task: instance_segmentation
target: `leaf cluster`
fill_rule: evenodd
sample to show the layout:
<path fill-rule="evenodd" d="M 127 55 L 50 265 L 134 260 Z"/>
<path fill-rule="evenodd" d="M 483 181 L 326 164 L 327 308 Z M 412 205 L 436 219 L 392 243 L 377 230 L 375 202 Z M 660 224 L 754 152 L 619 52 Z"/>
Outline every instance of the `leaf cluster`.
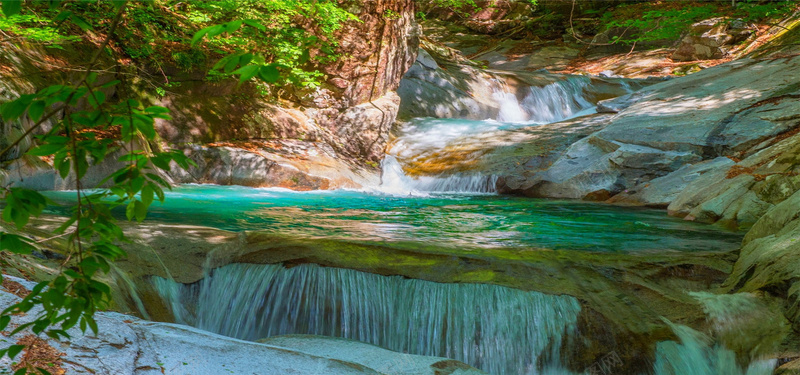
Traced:
<path fill-rule="evenodd" d="M 149 106 L 126 96 L 125 84 L 119 80 L 100 79 L 93 68 L 96 61 L 91 61 L 82 76 L 72 84 L 48 86 L 34 93 L 22 95 L 0 105 L 0 117 L 6 122 L 24 119 L 32 125 L 24 137 L 48 120 L 52 126 L 47 132 L 36 137 L 37 146 L 27 151 L 28 156 L 50 158 L 59 176 L 64 179 L 73 179 L 76 186 L 76 204 L 64 222 L 53 233 L 67 238 L 66 258 L 61 265 L 61 272 L 52 280 L 39 283 L 18 303 L 0 312 L 0 330 L 6 330 L 15 314 L 34 314 L 35 318 L 27 323 L 14 327 L 11 334 L 30 329 L 35 335 L 43 334 L 55 339 L 69 337 L 68 330 L 77 325 L 83 332 L 90 328 L 96 335 L 98 327 L 93 315 L 97 310 L 108 306 L 111 291 L 108 285 L 97 279 L 101 273 L 108 273 L 114 261 L 126 255 L 119 245 L 127 240 L 113 213 L 115 208 L 124 208 L 126 219 L 140 222 L 146 218 L 149 206 L 157 200 L 164 202 L 164 189 L 170 189 L 170 184 L 161 177 L 159 170 L 190 167 L 194 163 L 180 151 L 152 152 L 147 145 L 157 139 L 155 124 L 157 120 L 170 120 L 169 109 L 159 106 Z M 21 233 L 32 217 L 40 216 L 52 202 L 39 192 L 21 187 L 0 186 L 0 202 L 5 203 L 0 219 L 16 230 L 0 229 L 0 250 L 20 254 L 28 254 L 42 246 Z M 116 155 L 124 166 L 113 172 L 90 190 L 81 184 L 90 167 Z M 112 35 L 122 16 L 126 2 L 110 3 L 117 13 L 107 33 Z M 4 0 L 0 5 L 6 17 L 13 17 L 21 9 Z M 15 345 L 0 351 L 13 359 L 23 349 L 20 345 Z M 0 156 L 8 152 L 13 145 L 0 151 Z M 47 373 L 43 368 L 36 371 Z M 113 96 L 106 94 L 115 91 Z"/>

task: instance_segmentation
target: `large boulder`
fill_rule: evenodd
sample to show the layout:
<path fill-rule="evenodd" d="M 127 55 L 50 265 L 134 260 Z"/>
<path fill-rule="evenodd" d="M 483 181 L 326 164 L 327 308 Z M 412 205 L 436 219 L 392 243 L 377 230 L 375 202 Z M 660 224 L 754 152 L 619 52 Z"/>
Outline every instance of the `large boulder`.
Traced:
<path fill-rule="evenodd" d="M 706 70 L 684 78 L 676 79 L 649 86 L 634 94 L 603 103 L 605 112 L 615 113 L 592 135 L 575 143 L 546 169 L 524 175 L 524 182 L 516 175 L 504 180 L 517 182 L 507 189 L 533 196 L 575 198 L 620 196 L 611 201 L 667 206 L 674 213 L 691 219 L 712 222 L 723 219 L 733 224 L 752 224 L 770 207 L 796 190 L 797 162 L 794 158 L 796 151 L 800 90 L 796 83 L 784 77 L 800 73 L 800 58 L 777 60 L 741 60 Z"/>

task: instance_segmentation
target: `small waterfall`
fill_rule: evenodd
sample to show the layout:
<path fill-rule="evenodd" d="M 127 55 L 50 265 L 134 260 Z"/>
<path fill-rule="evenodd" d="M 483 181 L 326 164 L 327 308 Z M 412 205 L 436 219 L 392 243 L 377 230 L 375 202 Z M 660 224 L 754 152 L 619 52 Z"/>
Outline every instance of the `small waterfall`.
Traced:
<path fill-rule="evenodd" d="M 686 326 L 674 324 L 670 324 L 674 333 L 678 336 L 681 342 L 667 341 L 658 343 L 656 349 L 656 359 L 654 369 L 656 375 L 771 375 L 776 365 L 777 359 L 770 359 L 752 361 L 747 368 L 743 369 L 737 364 L 735 352 L 714 343 L 711 338 Z"/>
<path fill-rule="evenodd" d="M 591 83 L 590 78 L 582 76 L 573 76 L 566 79 L 557 81 L 542 87 L 531 87 L 530 92 L 523 100 L 521 105 L 529 115 L 528 121 L 541 124 L 559 121 L 575 116 L 580 112 L 595 107 L 585 97 L 585 91 Z"/>
<path fill-rule="evenodd" d="M 571 76 L 565 79 L 561 79 L 541 87 L 534 86 L 528 88 L 528 93 L 520 102 L 515 93 L 510 92 L 506 85 L 498 81 L 492 97 L 499 103 L 499 113 L 496 120 L 500 122 L 513 123 L 543 124 L 560 121 L 577 115 L 595 106 L 586 97 L 586 93 L 591 83 L 591 79 L 584 76 Z"/>
<path fill-rule="evenodd" d="M 382 183 L 376 190 L 392 194 L 422 194 L 431 192 L 488 193 L 496 192 L 497 176 L 479 172 L 444 173 L 426 176 L 410 176 L 406 175 L 400 162 L 404 160 L 425 160 L 438 152 L 447 152 L 448 148 L 457 152 L 461 142 L 474 135 L 516 127 L 549 123 L 588 113 L 594 110 L 594 104 L 585 98 L 592 79 L 583 76 L 570 76 L 564 79 L 557 79 L 544 86 L 529 87 L 527 95 L 520 101 L 515 93 L 499 78 L 494 80 L 493 97 L 498 105 L 498 118 L 479 121 L 474 120 L 440 119 L 417 119 L 411 121 L 400 130 L 382 164 Z"/>
<path fill-rule="evenodd" d="M 497 117 L 497 121 L 515 123 L 527 122 L 530 116 L 521 106 L 515 94 L 507 91 L 504 86 L 502 89 L 495 91 L 492 96 L 499 104 L 499 112 Z"/>
<path fill-rule="evenodd" d="M 387 277 L 353 270 L 323 267 L 307 264 L 291 268 L 275 265 L 255 265 L 233 264 L 214 270 L 210 276 L 194 284 L 186 285 L 160 278 L 154 278 L 155 287 L 173 311 L 176 321 L 225 335 L 250 340 L 285 334 L 309 334 L 349 338 L 377 345 L 392 350 L 415 354 L 447 357 L 465 362 L 493 374 L 537 374 L 539 365 L 552 362 L 552 366 L 558 367 L 558 350 L 566 336 L 574 327 L 581 306 L 576 299 L 568 296 L 555 296 L 484 284 L 445 284 L 392 276 Z"/>
<path fill-rule="evenodd" d="M 431 192 L 440 193 L 495 193 L 498 177 L 493 175 L 473 174 L 456 174 L 438 177 L 432 176 L 422 176 L 415 178 L 406 175 L 396 157 L 387 154 L 382 162 L 382 185 L 379 191 L 386 193 L 399 195 L 414 194 L 423 194 Z"/>

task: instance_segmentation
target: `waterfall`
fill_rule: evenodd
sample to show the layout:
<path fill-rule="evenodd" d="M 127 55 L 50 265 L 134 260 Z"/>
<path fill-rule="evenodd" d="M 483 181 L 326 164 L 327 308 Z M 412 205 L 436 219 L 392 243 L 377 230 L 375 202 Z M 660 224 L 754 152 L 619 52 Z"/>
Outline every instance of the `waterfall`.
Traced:
<path fill-rule="evenodd" d="M 541 87 L 529 87 L 527 95 L 520 102 L 515 93 L 511 92 L 505 84 L 498 82 L 494 90 L 493 97 L 498 103 L 499 113 L 496 120 L 501 122 L 531 124 L 543 124 L 560 121 L 577 115 L 595 106 L 586 97 L 586 91 L 591 83 L 591 79 L 584 76 L 571 76 L 567 78 L 556 81 Z"/>
<path fill-rule="evenodd" d="M 591 83 L 590 78 L 582 76 L 574 76 L 563 80 L 560 80 L 542 87 L 531 87 L 529 93 L 522 101 L 521 105 L 528 114 L 528 121 L 541 124 L 560 121 L 577 115 L 582 111 L 589 109 L 595 106 L 585 98 L 585 91 Z"/>
<path fill-rule="evenodd" d="M 186 285 L 157 277 L 153 280 L 156 288 L 174 314 L 176 321 L 232 337 L 250 340 L 285 334 L 308 334 L 349 338 L 373 344 L 396 351 L 424 355 L 446 357 L 462 361 L 493 374 L 536 374 L 542 362 L 558 367 L 558 351 L 567 334 L 573 329 L 581 306 L 574 297 L 549 295 L 484 284 L 447 284 L 306 264 L 291 268 L 275 265 L 232 264 L 215 270 L 211 275 L 194 284 Z"/>
<path fill-rule="evenodd" d="M 493 175 L 486 175 L 478 173 L 468 174 L 455 174 L 443 176 L 422 176 L 414 178 L 406 175 L 396 157 L 387 154 L 382 162 L 382 185 L 379 191 L 386 193 L 400 195 L 413 194 L 424 194 L 429 192 L 442 193 L 495 193 L 498 177 Z"/>
<path fill-rule="evenodd" d="M 656 375 L 771 375 L 776 366 L 777 360 L 773 359 L 756 360 L 751 362 L 747 368 L 742 368 L 737 364 L 736 357 L 734 352 L 718 344 L 714 344 L 711 338 L 686 326 L 674 324 L 670 324 L 674 332 L 681 342 L 671 341 L 659 342 L 656 347 L 656 359 L 654 369 Z"/>
<path fill-rule="evenodd" d="M 527 93 L 521 101 L 517 97 L 500 78 L 494 80 L 493 95 L 498 107 L 497 118 L 480 121 L 452 119 L 415 119 L 404 125 L 399 131 L 382 163 L 382 173 L 381 186 L 376 189 L 382 192 L 402 195 L 434 192 L 463 193 L 494 193 L 498 177 L 484 172 L 444 172 L 437 175 L 419 176 L 407 176 L 400 161 L 407 160 L 428 160 L 436 153 L 457 151 L 463 141 L 471 136 L 511 128 L 554 122 L 589 113 L 594 110 L 594 104 L 585 98 L 592 79 L 582 76 L 570 76 L 564 79 L 557 79 L 547 85 L 527 87 Z"/>

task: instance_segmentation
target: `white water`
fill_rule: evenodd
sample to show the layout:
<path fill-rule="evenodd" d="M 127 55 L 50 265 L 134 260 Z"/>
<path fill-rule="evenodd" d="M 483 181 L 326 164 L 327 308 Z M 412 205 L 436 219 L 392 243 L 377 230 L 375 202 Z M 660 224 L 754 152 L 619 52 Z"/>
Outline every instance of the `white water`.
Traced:
<path fill-rule="evenodd" d="M 559 369 L 559 348 L 568 333 L 572 332 L 581 307 L 574 297 L 549 295 L 484 284 L 445 284 L 392 276 L 388 277 L 346 269 L 331 268 L 308 264 L 286 269 L 280 265 L 255 265 L 233 264 L 215 270 L 212 274 L 196 284 L 185 285 L 157 277 L 153 279 L 157 290 L 173 312 L 176 321 L 228 336 L 250 340 L 285 334 L 309 334 L 350 338 L 397 351 L 423 355 L 447 357 L 465 362 L 493 374 L 536 374 L 543 370 Z"/>
<path fill-rule="evenodd" d="M 399 128 L 382 164 L 382 177 L 381 184 L 376 190 L 386 193 L 398 195 L 423 195 L 433 192 L 464 193 L 495 193 L 498 176 L 479 172 L 462 173 L 444 172 L 438 175 L 424 176 L 408 176 L 403 169 L 404 161 L 427 159 L 439 152 L 458 149 L 460 143 L 472 136 L 500 130 L 555 122 L 578 116 L 593 113 L 595 107 L 586 97 L 586 91 L 592 81 L 587 77 L 579 76 L 572 76 L 565 79 L 560 79 L 542 87 L 530 87 L 527 94 L 521 100 L 503 84 L 498 80 L 493 96 L 500 108 L 496 119 L 478 120 L 446 119 L 415 119 Z"/>
<path fill-rule="evenodd" d="M 658 343 L 656 349 L 656 358 L 654 369 L 656 375 L 771 375 L 777 363 L 776 359 L 753 360 L 746 368 L 740 367 L 737 362 L 735 353 L 721 345 L 714 343 L 713 339 L 702 333 L 682 325 L 670 324 L 679 341 L 666 341 Z"/>

